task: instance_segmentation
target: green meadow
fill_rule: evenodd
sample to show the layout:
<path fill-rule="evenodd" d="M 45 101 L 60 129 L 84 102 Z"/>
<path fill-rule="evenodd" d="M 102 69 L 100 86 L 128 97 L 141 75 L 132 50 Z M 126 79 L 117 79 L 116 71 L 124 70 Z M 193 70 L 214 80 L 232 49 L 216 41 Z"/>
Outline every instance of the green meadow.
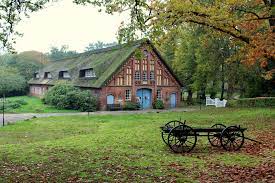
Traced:
<path fill-rule="evenodd" d="M 199 182 L 221 180 L 228 182 L 243 178 L 249 182 L 260 182 L 274 177 L 274 170 L 267 169 L 274 166 L 274 139 L 275 109 L 267 108 L 246 108 L 240 109 L 222 108 L 210 108 L 188 112 L 166 112 L 139 114 L 76 116 L 66 116 L 60 117 L 38 118 L 9 125 L 0 129 L 0 182 L 131 182 Z M 238 124 L 248 128 L 245 135 L 263 142 L 262 145 L 246 141 L 243 148 L 237 152 L 227 152 L 220 148 L 212 148 L 205 137 L 200 137 L 194 150 L 187 154 L 175 154 L 163 143 L 160 134 L 160 127 L 170 120 L 180 119 L 187 120 L 187 124 L 193 127 L 209 127 L 216 123 L 222 123 L 228 126 Z M 251 175 L 253 171 L 264 171 L 259 174 Z"/>

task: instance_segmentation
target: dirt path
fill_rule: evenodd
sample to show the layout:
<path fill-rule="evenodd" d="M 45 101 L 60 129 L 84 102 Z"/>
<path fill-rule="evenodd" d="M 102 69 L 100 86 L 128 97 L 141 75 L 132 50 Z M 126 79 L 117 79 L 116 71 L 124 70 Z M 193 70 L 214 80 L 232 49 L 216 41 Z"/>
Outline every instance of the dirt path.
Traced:
<path fill-rule="evenodd" d="M 76 113 L 31 113 L 11 114 L 5 114 L 5 124 L 15 123 L 15 122 L 27 120 L 33 118 L 39 118 L 55 116 L 63 116 L 82 115 L 88 115 L 88 113 L 86 112 L 80 112 Z M 197 109 L 191 108 L 175 108 L 177 109 L 161 110 L 156 110 L 152 109 L 148 110 L 130 111 L 104 111 L 90 112 L 89 115 L 115 115 L 132 114 L 136 114 L 151 113 L 151 112 L 155 113 L 164 112 L 182 112 L 193 111 Z M 2 123 L 2 114 L 0 114 L 0 128 L 3 124 Z"/>

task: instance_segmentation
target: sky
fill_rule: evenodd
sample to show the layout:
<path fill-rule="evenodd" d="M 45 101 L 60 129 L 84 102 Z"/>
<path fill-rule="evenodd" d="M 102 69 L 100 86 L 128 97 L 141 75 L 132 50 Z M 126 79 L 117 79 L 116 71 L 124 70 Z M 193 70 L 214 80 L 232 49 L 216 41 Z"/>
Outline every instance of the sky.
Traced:
<path fill-rule="evenodd" d="M 61 0 L 59 1 L 48 5 L 48 7 L 37 12 L 31 14 L 30 18 L 26 18 L 17 25 L 17 30 L 21 33 L 23 33 L 23 37 L 17 38 L 17 42 L 14 46 L 17 52 L 21 52 L 25 51 L 34 50 L 42 52 L 48 52 L 52 46 L 60 48 L 63 45 L 68 45 L 70 50 L 75 50 L 81 53 L 89 43 L 99 41 L 108 42 L 112 42 L 116 41 L 116 34 L 121 21 L 126 21 L 127 15 L 124 14 L 120 15 L 109 15 L 103 12 L 99 12 L 91 5 L 81 6 L 83 5 L 77 5 L 72 3 L 73 0 Z"/>

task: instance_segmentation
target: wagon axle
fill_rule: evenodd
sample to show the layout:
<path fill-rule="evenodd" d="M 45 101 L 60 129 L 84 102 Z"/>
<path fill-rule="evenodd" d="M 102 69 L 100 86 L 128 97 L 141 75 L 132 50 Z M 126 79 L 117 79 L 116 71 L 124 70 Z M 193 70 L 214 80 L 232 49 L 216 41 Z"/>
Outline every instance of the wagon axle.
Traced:
<path fill-rule="evenodd" d="M 242 128 L 239 126 L 231 126 L 227 127 L 222 124 L 216 124 L 209 128 L 193 128 L 185 124 L 185 122 L 175 120 L 167 123 L 161 127 L 162 130 L 161 135 L 164 142 L 166 144 L 175 152 L 178 153 L 190 152 L 195 146 L 197 141 L 198 136 L 207 136 L 209 141 L 212 146 L 217 147 L 221 147 L 228 151 L 236 151 L 240 149 L 243 145 L 245 139 L 260 143 L 257 141 L 244 136 L 244 131 L 248 128 Z"/>

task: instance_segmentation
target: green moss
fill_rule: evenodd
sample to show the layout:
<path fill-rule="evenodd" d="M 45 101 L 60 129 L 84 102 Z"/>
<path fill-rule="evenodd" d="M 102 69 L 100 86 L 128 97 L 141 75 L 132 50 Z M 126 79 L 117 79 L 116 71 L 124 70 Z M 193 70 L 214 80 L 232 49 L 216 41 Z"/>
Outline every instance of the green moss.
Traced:
<path fill-rule="evenodd" d="M 114 73 L 120 69 L 120 66 L 124 64 L 127 59 L 131 56 L 138 47 L 145 43 L 145 41 L 140 41 L 134 42 L 130 44 L 125 44 L 108 48 L 83 53 L 71 58 L 67 58 L 62 60 L 54 61 L 48 64 L 39 72 L 40 76 L 40 79 L 33 79 L 29 81 L 29 84 L 42 84 L 55 85 L 59 81 L 58 77 L 59 71 L 64 70 L 68 70 L 71 76 L 70 82 L 75 86 L 100 88 Z M 93 79 L 85 79 L 79 78 L 79 70 L 84 68 L 93 68 L 96 74 L 97 78 Z M 43 76 L 44 72 L 49 72 L 53 75 L 53 79 L 44 79 Z"/>

